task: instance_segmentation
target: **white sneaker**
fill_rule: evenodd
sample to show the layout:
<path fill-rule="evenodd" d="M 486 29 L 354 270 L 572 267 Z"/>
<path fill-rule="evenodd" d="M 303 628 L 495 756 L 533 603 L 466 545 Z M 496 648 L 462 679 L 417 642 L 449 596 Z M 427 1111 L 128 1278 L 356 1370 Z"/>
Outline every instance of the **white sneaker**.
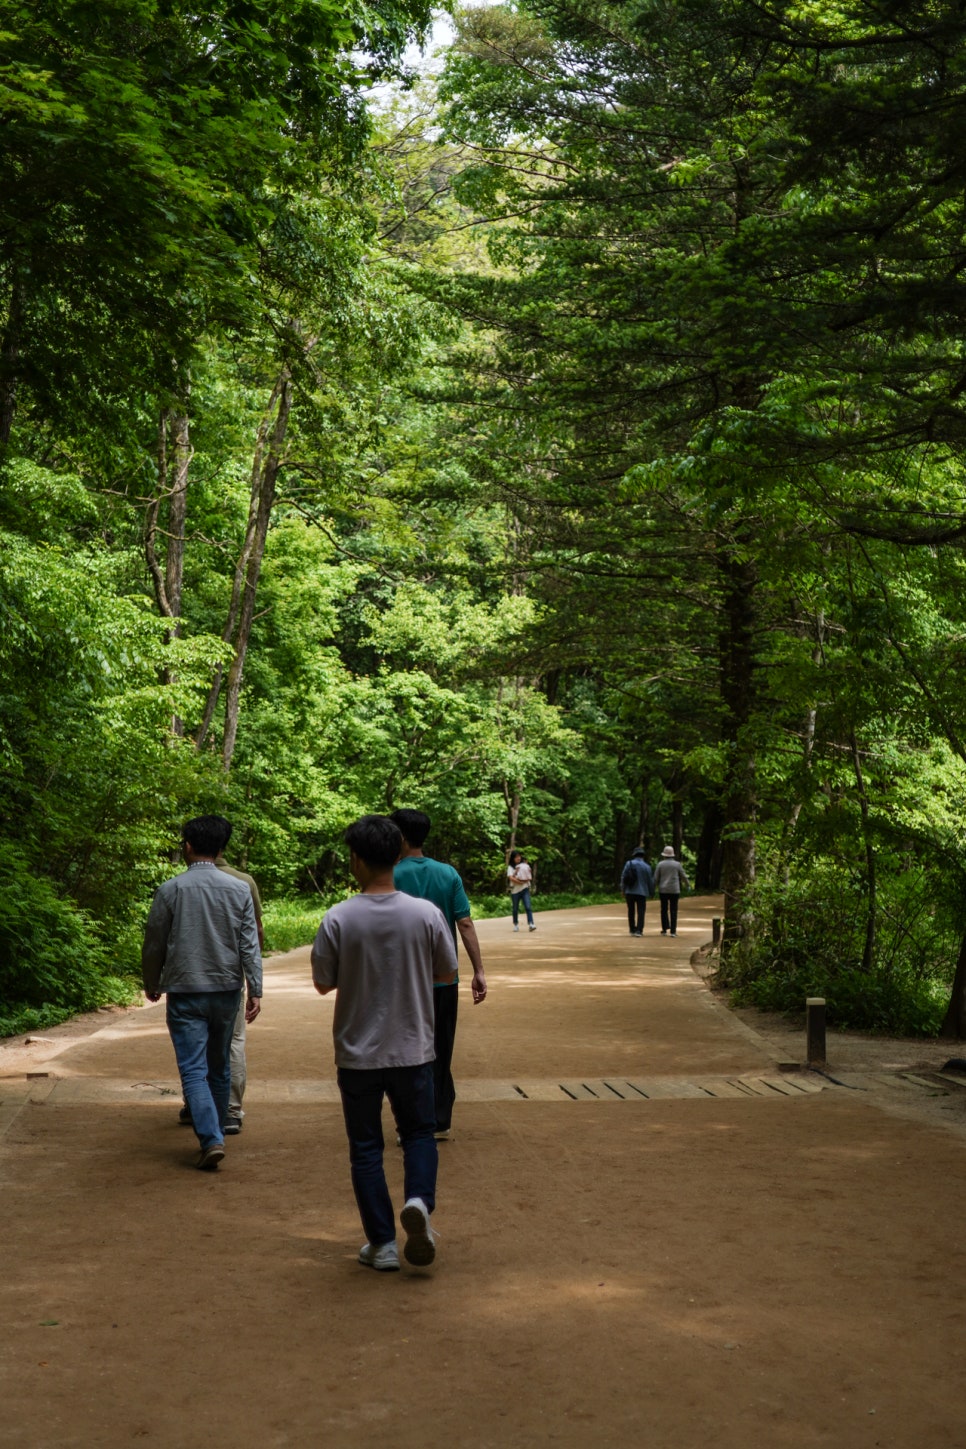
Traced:
<path fill-rule="evenodd" d="M 528 929 L 532 932 L 537 930 L 537 926 L 535 924 L 531 924 Z"/>
<path fill-rule="evenodd" d="M 514 932 L 519 932 L 519 925 L 515 924 L 513 927 Z"/>
<path fill-rule="evenodd" d="M 405 1203 L 400 1215 L 400 1222 L 407 1236 L 403 1249 L 404 1257 L 409 1264 L 420 1267 L 429 1266 L 435 1258 L 436 1246 L 436 1235 L 430 1226 L 428 1209 L 420 1198 L 412 1198 Z"/>
<path fill-rule="evenodd" d="M 383 1244 L 376 1245 L 366 1242 L 360 1250 L 358 1256 L 359 1263 L 380 1272 L 399 1271 L 400 1266 L 396 1241 L 391 1241 Z"/>

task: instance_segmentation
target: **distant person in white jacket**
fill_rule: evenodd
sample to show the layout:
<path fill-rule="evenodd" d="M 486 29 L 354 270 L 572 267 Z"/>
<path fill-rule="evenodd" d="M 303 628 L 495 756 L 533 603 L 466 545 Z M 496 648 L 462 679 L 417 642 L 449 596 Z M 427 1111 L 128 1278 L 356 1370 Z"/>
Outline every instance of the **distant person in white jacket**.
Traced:
<path fill-rule="evenodd" d="M 507 867 L 507 877 L 511 898 L 513 926 L 514 932 L 519 930 L 518 915 L 521 904 L 525 909 L 530 932 L 536 930 L 531 903 L 530 888 L 532 881 L 532 870 L 521 851 L 511 851 Z"/>
<path fill-rule="evenodd" d="M 660 898 L 661 918 L 661 934 L 676 936 L 678 905 L 679 897 L 683 889 L 690 889 L 690 884 L 682 865 L 675 859 L 673 846 L 667 844 L 662 851 L 662 857 L 654 870 L 654 883 Z"/>

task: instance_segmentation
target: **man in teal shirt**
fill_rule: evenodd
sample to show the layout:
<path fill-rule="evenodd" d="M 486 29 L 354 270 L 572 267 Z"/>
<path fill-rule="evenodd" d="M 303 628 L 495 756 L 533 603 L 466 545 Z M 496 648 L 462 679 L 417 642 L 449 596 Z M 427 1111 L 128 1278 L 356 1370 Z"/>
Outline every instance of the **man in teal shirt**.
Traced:
<path fill-rule="evenodd" d="M 473 968 L 471 988 L 474 1005 L 486 999 L 487 989 L 479 942 L 471 916 L 471 908 L 460 876 L 453 867 L 425 856 L 422 848 L 431 826 L 430 817 L 422 811 L 404 809 L 393 812 L 391 818 L 403 835 L 403 853 L 394 870 L 395 888 L 411 896 L 431 901 L 442 911 L 455 941 L 459 937 Z M 436 1111 L 436 1138 L 445 1139 L 449 1136 L 456 1093 L 451 1069 L 457 1021 L 458 978 L 450 984 L 434 984 L 435 1048 L 434 1078 Z"/>

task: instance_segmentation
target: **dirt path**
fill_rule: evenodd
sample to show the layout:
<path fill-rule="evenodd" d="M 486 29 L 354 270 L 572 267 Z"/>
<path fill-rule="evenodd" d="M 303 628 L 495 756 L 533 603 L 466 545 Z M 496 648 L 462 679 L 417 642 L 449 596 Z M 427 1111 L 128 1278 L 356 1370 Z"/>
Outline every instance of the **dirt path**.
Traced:
<path fill-rule="evenodd" d="M 173 1058 L 159 1007 L 112 1017 L 97 1035 L 65 1037 L 66 1046 L 0 1049 L 0 1219 L 2 1223 L 0 1444 L 11 1449 L 111 1449 L 140 1442 L 166 1449 L 424 1449 L 427 1443 L 478 1449 L 539 1445 L 663 1449 L 962 1448 L 966 1373 L 960 1360 L 964 1139 L 921 1117 L 895 1115 L 869 1075 L 797 1086 L 776 1072 L 776 1051 L 715 1004 L 688 959 L 709 934 L 714 902 L 686 901 L 678 939 L 629 939 L 619 906 L 538 916 L 539 931 L 513 935 L 505 921 L 479 923 L 492 995 L 483 1008 L 461 1001 L 456 1138 L 441 1146 L 438 1267 L 430 1274 L 373 1275 L 354 1263 L 361 1235 L 349 1187 L 344 1136 L 331 1070 L 330 1004 L 309 989 L 306 951 L 270 962 L 264 1014 L 250 1035 L 248 1118 L 220 1174 L 196 1173 L 188 1130 L 178 1127 Z M 911 1081 L 896 1091 L 929 1096 Z"/>

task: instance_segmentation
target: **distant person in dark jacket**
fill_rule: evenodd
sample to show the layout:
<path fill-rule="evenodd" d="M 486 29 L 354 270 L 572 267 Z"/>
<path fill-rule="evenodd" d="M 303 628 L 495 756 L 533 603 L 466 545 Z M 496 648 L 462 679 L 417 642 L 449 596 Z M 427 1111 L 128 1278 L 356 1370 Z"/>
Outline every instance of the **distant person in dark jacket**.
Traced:
<path fill-rule="evenodd" d="M 643 932 L 647 899 L 654 894 L 654 878 L 643 848 L 638 846 L 632 853 L 623 868 L 620 883 L 627 907 L 629 931 L 632 936 L 643 937 Z"/>
<path fill-rule="evenodd" d="M 660 897 L 661 907 L 661 934 L 676 936 L 677 917 L 679 897 L 683 889 L 691 887 L 682 865 L 675 859 L 673 846 L 667 844 L 662 851 L 662 857 L 654 871 L 654 882 Z"/>

